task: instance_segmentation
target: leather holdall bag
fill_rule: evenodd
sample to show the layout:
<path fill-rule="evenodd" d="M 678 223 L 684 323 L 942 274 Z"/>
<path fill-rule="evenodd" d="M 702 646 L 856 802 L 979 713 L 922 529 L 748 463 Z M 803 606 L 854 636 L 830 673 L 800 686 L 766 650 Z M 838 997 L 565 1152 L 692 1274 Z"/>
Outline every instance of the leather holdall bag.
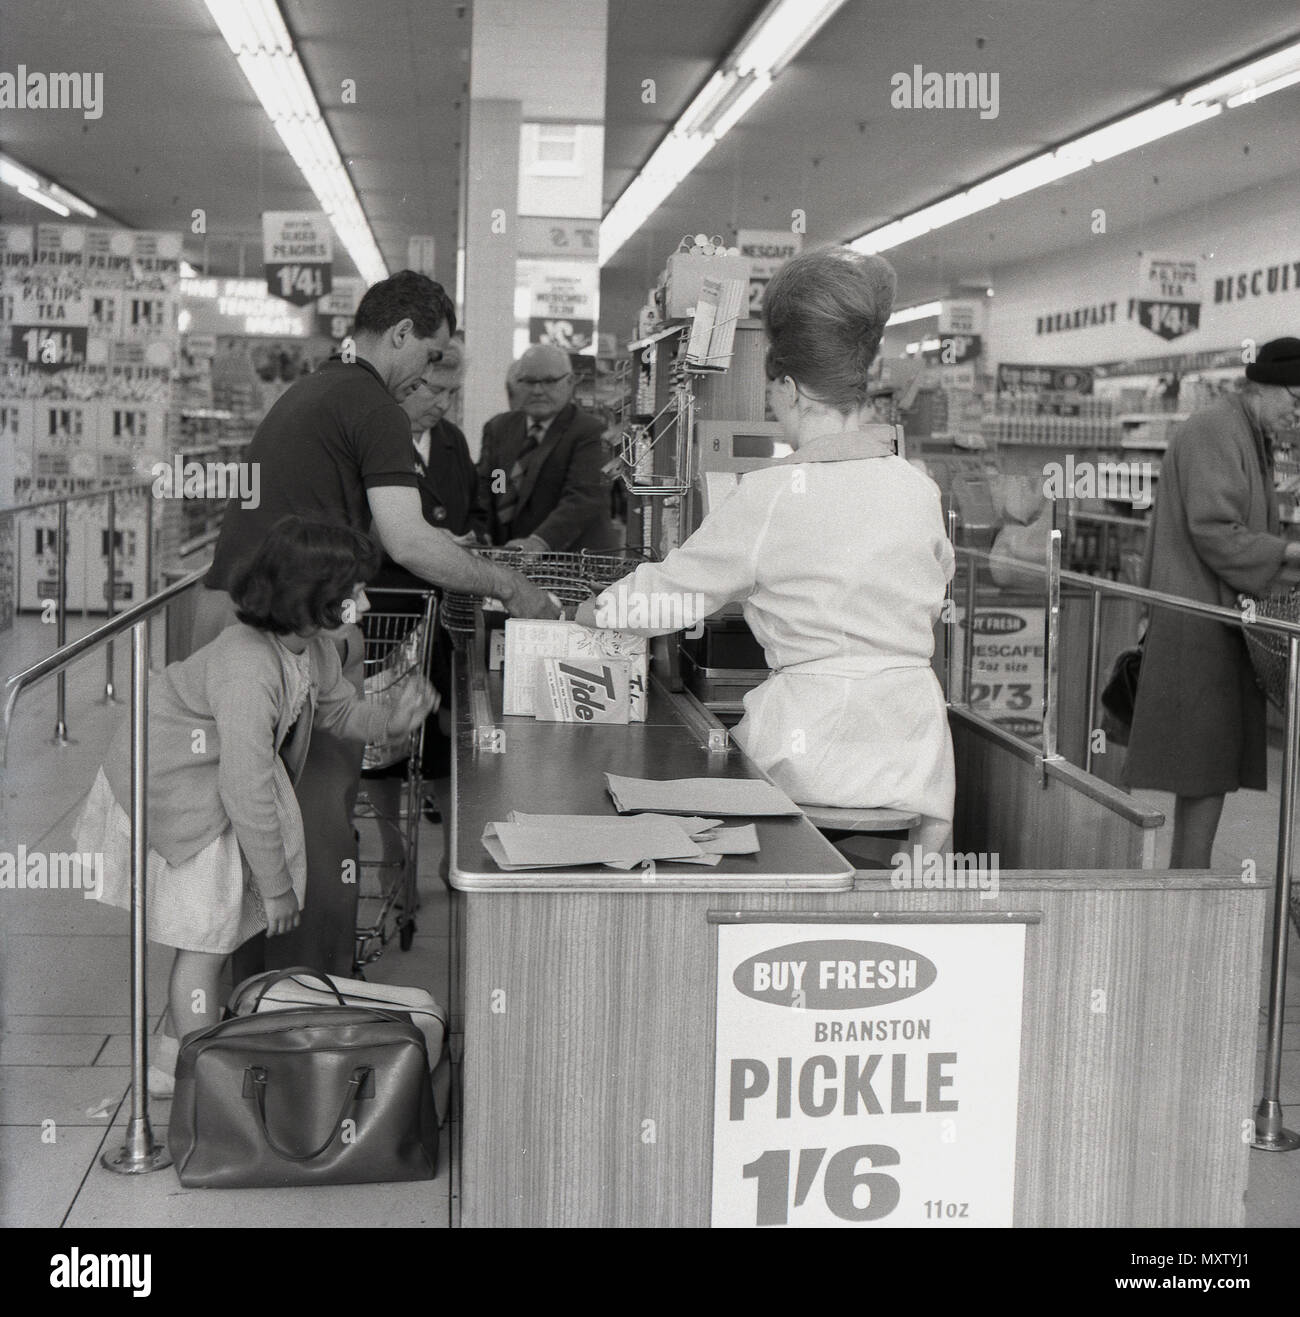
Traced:
<path fill-rule="evenodd" d="M 167 1143 L 183 1187 L 241 1188 L 386 1182 L 434 1178 L 439 1136 L 424 1036 L 406 1015 L 375 1008 L 334 1004 L 235 1017 L 188 1036 L 181 1046 Z"/>
<path fill-rule="evenodd" d="M 436 1109 L 440 1125 L 445 1124 L 450 1111 L 451 1069 L 447 1038 L 447 1013 L 426 989 L 379 983 L 325 974 L 304 966 L 265 972 L 242 981 L 233 991 L 228 1008 L 231 1015 L 242 1015 L 314 1005 L 370 1006 L 408 1016 L 424 1035 L 431 1070 Z"/>

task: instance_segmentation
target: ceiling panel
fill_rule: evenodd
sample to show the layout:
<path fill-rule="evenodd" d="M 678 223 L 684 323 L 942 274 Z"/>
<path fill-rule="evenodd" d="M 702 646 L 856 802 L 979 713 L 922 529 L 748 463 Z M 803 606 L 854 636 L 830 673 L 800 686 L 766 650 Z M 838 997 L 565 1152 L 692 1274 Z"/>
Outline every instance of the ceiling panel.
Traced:
<path fill-rule="evenodd" d="M 241 254 L 250 272 L 260 268 L 260 213 L 267 209 L 315 209 L 316 200 L 280 141 L 201 0 L 5 0 L 0 11 L 0 65 L 11 71 L 21 62 L 31 69 L 103 72 L 104 113 L 90 122 L 77 111 L 0 111 L 0 147 L 133 227 L 184 230 L 189 259 L 218 273 L 237 273 Z M 404 266 L 411 233 L 435 234 L 439 277 L 454 283 L 458 184 L 470 27 L 467 6 L 446 0 L 288 0 L 282 7 L 306 69 L 385 258 L 392 270 Z M 33 222 L 53 216 L 5 188 L 0 196 L 0 219 Z M 189 235 L 192 209 L 206 211 L 209 243 Z M 356 79 L 357 104 L 341 104 L 344 78 Z M 345 251 L 336 244 L 336 273 L 356 273 Z"/>
<path fill-rule="evenodd" d="M 1229 23 L 1218 0 L 1051 0 L 956 3 L 850 0 L 764 96 L 605 268 L 601 286 L 604 306 L 621 308 L 619 330 L 684 232 L 788 227 L 795 207 L 806 212 L 808 244 L 846 240 L 1152 99 L 1289 38 L 1300 39 L 1300 16 L 1292 0 L 1262 0 L 1234 10 Z M 1296 171 L 1295 132 L 1300 88 L 1294 88 L 1031 194 L 886 254 L 900 272 L 900 299 L 919 302 L 969 272 L 987 276 L 1001 266 L 1081 242 L 1080 218 L 1105 205 L 1112 234 Z M 891 76 L 919 65 L 926 71 L 998 73 L 998 117 L 982 119 L 977 111 L 893 109 Z M 648 111 L 609 94 L 607 131 L 625 150 L 606 161 L 606 203 L 611 205 L 635 172 L 629 165 L 639 149 L 642 161 L 712 69 L 708 65 L 655 124 Z M 645 26 L 655 21 L 639 7 L 637 49 L 630 57 L 615 46 L 628 23 L 611 23 L 610 84 L 627 83 L 655 44 Z M 751 5 L 719 5 L 744 25 Z M 664 68 L 678 70 L 680 57 L 664 57 Z"/>
<path fill-rule="evenodd" d="M 786 226 L 795 207 L 806 212 L 809 243 L 844 240 L 1119 113 L 1300 32 L 1294 0 L 1253 0 L 1227 14 L 1216 0 L 850 0 L 772 89 L 623 249 L 601 280 L 619 331 L 683 232 Z M 89 122 L 76 111 L 0 112 L 0 146 L 132 226 L 187 229 L 194 207 L 207 212 L 209 243 L 191 239 L 186 254 L 220 274 L 260 265 L 260 211 L 314 207 L 314 199 L 259 107 L 201 0 L 4 0 L 0 10 L 0 68 L 103 71 L 105 114 Z M 403 266 L 410 233 L 435 234 L 440 279 L 452 283 L 470 39 L 470 6 L 450 0 L 282 0 L 287 21 L 390 268 Z M 1074 245 L 1093 206 L 1106 207 L 1110 233 L 1132 237 L 1146 223 L 1295 172 L 1294 127 L 1300 111 L 1297 87 L 890 252 L 905 300 L 921 300 L 956 279 L 990 277 L 1006 264 Z M 762 0 L 610 0 L 604 195 L 611 204 L 688 102 L 763 7 Z M 999 114 L 891 109 L 890 78 L 916 64 L 927 70 L 998 73 Z M 5 188 L 0 194 L 0 219 L 31 221 L 49 216 Z M 357 105 L 340 103 L 344 78 L 357 80 Z"/>

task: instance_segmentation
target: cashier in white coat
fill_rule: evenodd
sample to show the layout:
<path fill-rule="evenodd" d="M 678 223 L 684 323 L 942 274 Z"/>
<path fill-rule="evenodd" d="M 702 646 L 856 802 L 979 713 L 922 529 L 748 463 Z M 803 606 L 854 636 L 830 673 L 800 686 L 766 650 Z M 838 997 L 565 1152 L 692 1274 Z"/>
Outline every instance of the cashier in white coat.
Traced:
<path fill-rule="evenodd" d="M 929 852 L 942 852 L 950 836 L 955 786 L 953 756 L 943 693 L 932 668 L 933 630 L 955 565 L 935 484 L 898 456 L 874 418 L 867 377 L 894 300 L 895 275 L 887 261 L 830 247 L 795 256 L 770 281 L 763 304 L 770 402 L 794 454 L 745 476 L 684 544 L 659 563 L 644 565 L 581 608 L 577 621 L 658 635 L 682 627 L 738 600 L 773 674 L 745 697 L 745 715 L 733 734 L 746 753 L 797 803 L 837 807 L 889 807 L 922 814 L 921 844 Z"/>

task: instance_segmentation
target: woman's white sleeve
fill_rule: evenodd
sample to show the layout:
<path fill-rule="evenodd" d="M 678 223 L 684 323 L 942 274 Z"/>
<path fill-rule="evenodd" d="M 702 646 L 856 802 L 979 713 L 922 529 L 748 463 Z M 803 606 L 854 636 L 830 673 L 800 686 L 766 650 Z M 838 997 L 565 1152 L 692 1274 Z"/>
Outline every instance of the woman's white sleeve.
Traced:
<path fill-rule="evenodd" d="M 779 494 L 767 482 L 742 480 L 736 489 L 707 516 L 693 535 L 661 562 L 646 564 L 602 593 L 596 601 L 596 625 L 656 636 L 692 627 L 724 605 L 747 598 L 755 590 L 757 554 Z"/>

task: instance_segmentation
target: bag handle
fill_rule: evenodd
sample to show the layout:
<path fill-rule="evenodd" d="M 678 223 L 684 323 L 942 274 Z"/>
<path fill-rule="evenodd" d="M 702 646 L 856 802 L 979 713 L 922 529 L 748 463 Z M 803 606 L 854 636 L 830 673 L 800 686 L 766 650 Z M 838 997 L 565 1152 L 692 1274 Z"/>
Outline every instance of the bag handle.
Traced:
<path fill-rule="evenodd" d="M 280 1146 L 270 1132 L 267 1121 L 266 1104 L 268 1073 L 264 1066 L 250 1066 L 245 1074 L 251 1079 L 256 1101 L 259 1127 L 268 1146 L 283 1159 L 298 1163 L 310 1161 L 322 1155 L 331 1145 L 349 1109 L 359 1100 L 365 1081 L 373 1072 L 373 1067 L 362 1065 L 353 1070 L 338 1113 L 332 1125 L 330 1134 L 318 1148 L 305 1154 L 295 1154 Z"/>
<path fill-rule="evenodd" d="M 268 971 L 245 980 L 234 989 L 228 1008 L 230 1015 L 237 1014 L 236 1005 L 247 990 L 255 984 L 262 983 L 252 1006 L 252 1013 L 256 1013 L 263 999 L 276 984 L 300 975 L 314 979 L 325 986 L 335 997 L 339 1005 L 350 1005 L 329 976 L 307 966 L 299 966 L 285 969 Z"/>

